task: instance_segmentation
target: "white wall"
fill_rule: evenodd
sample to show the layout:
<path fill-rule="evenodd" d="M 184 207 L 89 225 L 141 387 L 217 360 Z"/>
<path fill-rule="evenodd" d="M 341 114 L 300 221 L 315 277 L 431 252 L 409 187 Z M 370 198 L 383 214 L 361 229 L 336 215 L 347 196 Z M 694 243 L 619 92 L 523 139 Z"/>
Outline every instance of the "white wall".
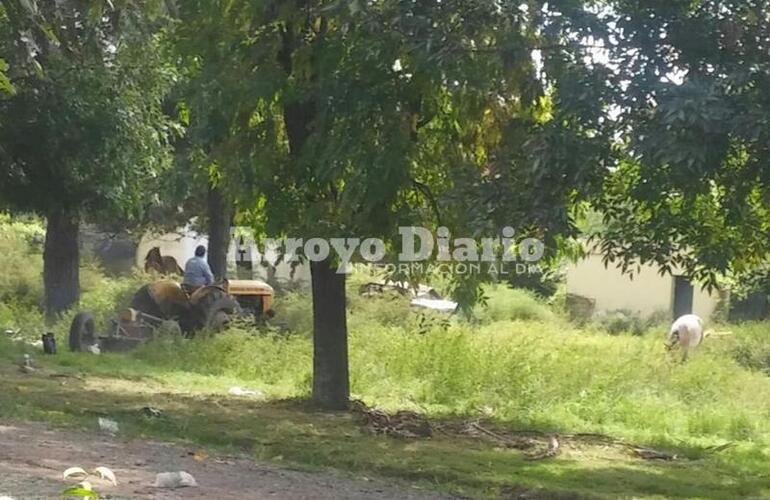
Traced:
<path fill-rule="evenodd" d="M 180 266 L 184 268 L 186 262 L 189 258 L 193 257 L 195 248 L 199 245 L 207 246 L 208 240 L 206 236 L 190 230 L 186 228 L 181 228 L 176 233 L 156 234 L 148 233 L 143 236 L 138 246 L 136 258 L 138 267 L 144 269 L 145 258 L 149 250 L 154 247 L 160 247 L 161 255 L 169 255 L 175 258 Z"/>
<path fill-rule="evenodd" d="M 137 252 L 137 266 L 143 269 L 145 256 L 152 247 L 160 247 L 161 254 L 173 256 L 183 269 L 187 260 L 193 256 L 195 248 L 199 245 L 207 246 L 208 242 L 207 236 L 184 228 L 173 233 L 161 234 L 145 234 L 141 240 Z M 269 277 L 269 268 L 259 264 L 261 260 L 261 254 L 254 244 L 245 246 L 246 253 L 245 258 L 253 262 L 252 276 L 245 277 L 265 280 L 274 279 L 280 282 L 310 283 L 310 267 L 305 264 L 300 264 L 292 276 L 291 263 L 283 262 L 275 267 L 273 277 Z M 228 251 L 228 276 L 236 277 L 236 260 L 239 256 L 236 239 L 234 237 Z M 266 260 L 274 265 L 278 258 L 278 254 L 275 248 L 269 248 L 266 253 Z"/>
<path fill-rule="evenodd" d="M 666 311 L 673 314 L 674 291 L 674 278 L 668 274 L 661 275 L 655 266 L 642 266 L 640 273 L 634 273 L 633 279 L 629 276 L 624 274 L 613 264 L 604 267 L 601 255 L 593 254 L 576 263 L 570 263 L 567 270 L 567 292 L 595 300 L 595 312 L 611 311 L 622 309 L 633 311 L 641 315 L 648 315 L 661 311 Z M 718 305 L 719 295 L 716 289 L 711 295 L 698 284 L 694 284 L 693 301 L 693 312 L 705 319 L 710 318 Z"/>

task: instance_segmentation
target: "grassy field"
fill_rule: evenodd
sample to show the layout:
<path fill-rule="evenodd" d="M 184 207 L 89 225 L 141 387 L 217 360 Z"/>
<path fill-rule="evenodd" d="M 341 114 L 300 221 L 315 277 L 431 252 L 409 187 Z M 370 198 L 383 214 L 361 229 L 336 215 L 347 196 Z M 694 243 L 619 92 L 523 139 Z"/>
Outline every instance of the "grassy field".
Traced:
<path fill-rule="evenodd" d="M 644 335 L 610 334 L 597 326 L 576 327 L 565 320 L 556 309 L 524 292 L 497 287 L 489 289 L 489 307 L 478 309 L 473 320 L 421 314 L 398 297 L 363 298 L 356 294 L 355 277 L 350 288 L 349 313 L 352 392 L 356 398 L 388 410 L 409 409 L 425 413 L 436 425 L 475 419 L 492 429 L 533 430 L 550 433 L 599 433 L 678 455 L 675 461 L 651 461 L 632 456 L 622 447 L 593 442 L 568 442 L 557 458 L 528 462 L 523 453 L 471 437 L 439 433 L 430 439 L 408 441 L 365 434 L 350 415 L 317 413 L 305 404 L 311 381 L 310 301 L 304 293 L 283 293 L 277 302 L 279 317 L 290 326 L 290 333 L 235 328 L 218 336 L 202 335 L 192 341 L 164 338 L 127 355 L 62 353 L 45 358 L 26 342 L 0 339 L 0 418 L 41 420 L 96 429 L 96 416 L 109 416 L 120 422 L 123 434 L 189 441 L 213 451 L 240 451 L 261 459 L 304 468 L 336 468 L 357 475 L 392 477 L 474 496 L 552 498 L 770 498 L 770 324 L 730 325 L 733 335 L 710 339 L 688 363 L 681 364 L 663 349 L 664 328 L 651 327 Z M 84 303 L 104 322 L 144 277 L 104 280 L 93 266 L 86 268 Z M 21 337 L 33 339 L 44 326 L 33 302 L 35 293 L 4 292 L 0 283 L 0 327 L 22 328 Z M 34 355 L 42 369 L 30 375 L 20 373 L 14 363 L 25 351 Z M 228 395 L 232 385 L 262 391 L 264 397 L 248 399 Z M 148 419 L 137 410 L 148 405 L 163 409 L 164 418 Z M 68 318 L 52 326 L 64 347 Z"/>

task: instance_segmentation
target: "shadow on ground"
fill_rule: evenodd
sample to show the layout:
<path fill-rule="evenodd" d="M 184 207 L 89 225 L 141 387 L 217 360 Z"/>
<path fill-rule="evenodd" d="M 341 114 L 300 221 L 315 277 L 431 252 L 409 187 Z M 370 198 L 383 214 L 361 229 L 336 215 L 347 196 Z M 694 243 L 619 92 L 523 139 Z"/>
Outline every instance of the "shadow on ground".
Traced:
<path fill-rule="evenodd" d="M 215 394 L 195 394 L 136 373 L 116 378 L 84 369 L 45 363 L 36 373 L 24 374 L 6 358 L 0 370 L 0 418 L 49 422 L 62 426 L 74 426 L 96 433 L 98 416 L 116 419 L 124 436 L 188 442 L 221 454 L 245 454 L 256 459 L 300 469 L 334 468 L 355 475 L 396 478 L 463 495 L 511 498 L 697 498 L 712 499 L 763 498 L 770 496 L 770 476 L 766 473 L 767 451 L 755 448 L 724 452 L 741 454 L 741 460 L 728 460 L 725 456 L 694 453 L 691 447 L 673 451 L 700 459 L 665 462 L 647 461 L 632 457 L 616 447 L 598 444 L 566 445 L 559 457 L 541 461 L 528 461 L 523 453 L 462 436 L 436 433 L 432 439 L 402 440 L 365 434 L 349 415 L 318 412 L 302 401 L 266 401 Z M 161 410 L 160 417 L 146 416 L 145 406 Z"/>

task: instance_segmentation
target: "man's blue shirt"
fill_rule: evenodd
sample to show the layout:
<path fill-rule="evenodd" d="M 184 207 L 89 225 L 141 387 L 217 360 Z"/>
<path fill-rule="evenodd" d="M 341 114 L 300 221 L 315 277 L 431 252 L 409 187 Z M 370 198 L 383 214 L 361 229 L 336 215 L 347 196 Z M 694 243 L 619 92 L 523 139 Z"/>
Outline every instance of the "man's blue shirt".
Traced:
<path fill-rule="evenodd" d="M 214 282 L 214 278 L 208 263 L 205 257 L 198 257 L 196 256 L 188 260 L 185 266 L 183 282 L 184 284 L 196 287 L 210 285 Z"/>

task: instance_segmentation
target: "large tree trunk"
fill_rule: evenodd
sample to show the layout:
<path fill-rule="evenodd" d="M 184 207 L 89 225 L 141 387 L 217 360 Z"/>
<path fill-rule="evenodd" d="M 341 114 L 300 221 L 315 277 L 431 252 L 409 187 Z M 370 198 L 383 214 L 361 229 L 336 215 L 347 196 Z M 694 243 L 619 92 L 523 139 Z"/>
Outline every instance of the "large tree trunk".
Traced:
<path fill-rule="evenodd" d="M 78 240 L 79 222 L 78 215 L 64 211 L 53 211 L 47 215 L 46 235 L 44 250 L 44 278 L 46 315 L 50 319 L 74 305 L 78 302 L 80 293 L 79 280 L 79 247 Z"/>
<path fill-rule="evenodd" d="M 346 312 L 346 303 L 345 274 L 336 274 L 336 267 L 328 259 L 320 262 L 311 262 L 312 292 L 313 300 L 314 346 L 313 382 L 313 401 L 323 408 L 334 410 L 342 410 L 347 407 L 349 399 L 349 381 Z"/>
<path fill-rule="evenodd" d="M 208 194 L 208 213 L 209 225 L 208 234 L 209 238 L 208 249 L 208 262 L 217 281 L 227 278 L 227 255 L 230 243 L 230 233 L 233 214 L 233 209 L 232 204 L 228 202 L 227 198 L 220 187 L 210 187 Z"/>
<path fill-rule="evenodd" d="M 334 410 L 343 410 L 347 408 L 349 400 L 349 382 L 346 309 L 345 274 L 336 274 L 336 267 L 328 259 L 321 262 L 311 262 L 314 338 L 313 381 L 313 401 L 323 408 Z M 318 107 L 314 95 L 309 95 L 302 99 L 284 102 L 283 108 L 286 131 L 288 138 L 290 155 L 294 161 L 300 161 L 307 141 L 311 134 Z M 288 24 L 282 31 L 282 46 L 278 56 L 278 61 L 289 76 L 293 73 L 293 54 L 303 42 L 302 38 L 297 38 L 292 26 Z"/>

